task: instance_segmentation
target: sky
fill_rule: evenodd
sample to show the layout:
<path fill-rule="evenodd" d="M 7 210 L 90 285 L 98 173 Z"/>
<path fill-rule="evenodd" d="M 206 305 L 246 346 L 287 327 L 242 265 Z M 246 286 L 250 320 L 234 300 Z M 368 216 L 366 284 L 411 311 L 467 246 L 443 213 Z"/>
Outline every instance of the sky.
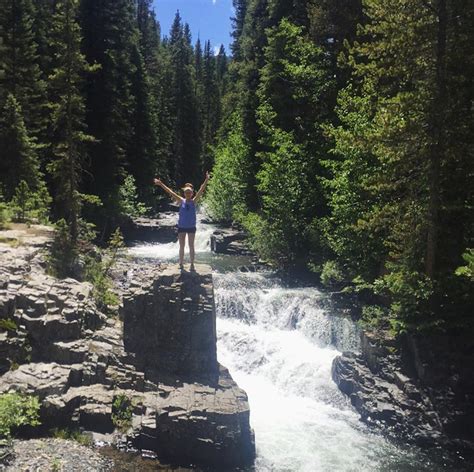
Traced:
<path fill-rule="evenodd" d="M 202 42 L 209 39 L 215 51 L 219 48 L 220 44 L 224 44 L 228 54 L 230 54 L 229 46 L 231 39 L 230 37 L 231 25 L 230 17 L 233 16 L 232 0 L 154 0 L 154 6 L 157 18 L 160 23 L 163 35 L 168 35 L 177 10 L 179 9 L 183 22 L 189 23 L 192 33 L 193 44 L 199 36 Z"/>

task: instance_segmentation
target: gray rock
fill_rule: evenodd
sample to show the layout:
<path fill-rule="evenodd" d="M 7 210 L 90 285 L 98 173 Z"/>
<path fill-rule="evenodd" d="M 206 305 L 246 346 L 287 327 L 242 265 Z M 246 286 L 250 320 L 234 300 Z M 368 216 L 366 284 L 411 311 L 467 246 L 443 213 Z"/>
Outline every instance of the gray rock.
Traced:
<path fill-rule="evenodd" d="M 342 392 L 349 396 L 352 404 L 361 415 L 361 419 L 370 425 L 381 429 L 390 436 L 397 437 L 402 436 L 407 440 L 424 446 L 435 445 L 469 451 L 474 451 L 474 435 L 469 425 L 474 418 L 472 383 L 466 382 L 455 396 L 453 386 L 458 387 L 458 378 L 472 378 L 472 350 L 470 365 L 471 375 L 461 374 L 449 384 L 447 372 L 452 372 L 452 365 L 447 369 L 444 359 L 456 350 L 447 348 L 442 340 L 427 342 L 425 335 L 422 343 L 412 338 L 405 342 L 373 333 L 362 333 L 361 345 L 362 349 L 360 355 L 346 352 L 334 359 L 332 369 L 332 377 Z M 461 361 L 457 366 L 457 370 L 464 365 Z M 438 355 L 433 355 L 439 348 Z"/>
<path fill-rule="evenodd" d="M 131 241 L 152 241 L 164 243 L 173 242 L 177 240 L 177 216 L 175 212 L 170 211 L 170 212 L 161 213 L 159 218 L 136 218 L 130 219 L 122 224 L 121 227 L 125 239 Z"/>
<path fill-rule="evenodd" d="M 205 376 L 217 379 L 218 371 L 216 348 L 216 326 L 212 278 L 210 266 L 196 265 L 196 272 L 180 272 L 177 266 L 171 266 L 157 275 L 150 285 L 138 288 L 124 298 L 121 314 L 124 324 L 124 344 L 127 351 L 133 352 L 144 370 L 154 370 L 166 374 L 190 376 Z"/>
<path fill-rule="evenodd" d="M 216 253 L 225 254 L 254 256 L 254 254 L 248 247 L 246 243 L 247 235 L 242 231 L 230 228 L 216 230 L 211 236 L 211 250 Z"/>

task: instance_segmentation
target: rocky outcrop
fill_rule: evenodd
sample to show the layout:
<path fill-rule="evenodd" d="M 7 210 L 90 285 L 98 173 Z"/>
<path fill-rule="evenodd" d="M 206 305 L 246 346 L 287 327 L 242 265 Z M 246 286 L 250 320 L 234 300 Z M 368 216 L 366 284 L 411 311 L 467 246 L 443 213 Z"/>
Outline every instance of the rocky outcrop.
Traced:
<path fill-rule="evenodd" d="M 247 236 L 244 232 L 233 228 L 217 229 L 211 236 L 211 250 L 216 253 L 223 254 L 253 256 L 254 254 L 249 248 L 246 242 Z"/>
<path fill-rule="evenodd" d="M 147 283 L 142 280 L 138 287 L 133 287 L 128 295 L 124 298 L 121 312 L 124 325 L 124 345 L 126 350 L 136 354 L 136 359 L 143 371 L 153 370 L 163 374 L 185 376 L 194 378 L 202 377 L 215 382 L 219 373 L 216 349 L 216 325 L 212 277 L 210 266 L 196 265 L 196 272 L 181 272 L 174 266 L 168 267 L 154 277 Z"/>
<path fill-rule="evenodd" d="M 127 241 L 142 241 L 166 243 L 177 241 L 177 231 L 176 227 L 177 223 L 177 216 L 174 211 L 160 213 L 159 218 L 133 218 L 121 224 L 121 228 L 124 236 Z"/>
<path fill-rule="evenodd" d="M 459 342 L 447 336 L 435 337 L 422 337 L 406 336 L 396 340 L 386 334 L 363 332 L 360 354 L 346 352 L 333 361 L 332 376 L 341 391 L 349 396 L 351 402 L 361 415 L 361 419 L 370 425 L 381 429 L 394 438 L 402 436 L 410 441 L 423 445 L 448 447 L 471 454 L 474 450 L 474 410 L 473 343 L 460 349 Z"/>
<path fill-rule="evenodd" d="M 151 268 L 140 272 L 140 279 L 130 279 L 120 316 L 108 317 L 98 310 L 91 295 L 91 285 L 70 279 L 60 281 L 44 273 L 37 249 L 19 250 L 14 257 L 5 257 L 12 251 L 5 248 L 0 274 L 0 319 L 10 330 L 0 329 L 1 372 L 0 392 L 18 391 L 37 395 L 41 402 L 41 419 L 44 430 L 55 427 L 79 428 L 105 434 L 118 432 L 112 415 L 117 398 L 128 398 L 131 416 L 124 433 L 136 447 L 148 449 L 169 461 L 185 465 L 189 463 L 222 467 L 238 466 L 251 463 L 255 454 L 254 436 L 249 424 L 249 406 L 245 392 L 237 386 L 226 369 L 218 364 L 216 354 L 215 314 L 211 273 L 207 266 L 197 266 L 197 273 L 181 273 L 176 266 Z"/>

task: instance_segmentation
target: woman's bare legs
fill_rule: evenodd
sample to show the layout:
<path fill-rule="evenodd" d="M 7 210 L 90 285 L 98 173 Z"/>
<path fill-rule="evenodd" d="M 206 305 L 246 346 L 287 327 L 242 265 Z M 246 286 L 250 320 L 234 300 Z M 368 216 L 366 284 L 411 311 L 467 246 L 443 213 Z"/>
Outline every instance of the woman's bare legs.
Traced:
<path fill-rule="evenodd" d="M 191 270 L 195 269 L 194 268 L 195 252 L 195 248 L 194 244 L 195 240 L 195 233 L 188 233 L 188 243 L 190 255 L 191 266 Z"/>
<path fill-rule="evenodd" d="M 179 247 L 179 261 L 180 267 L 182 267 L 184 262 L 184 258 L 185 244 L 186 233 L 178 233 Z"/>

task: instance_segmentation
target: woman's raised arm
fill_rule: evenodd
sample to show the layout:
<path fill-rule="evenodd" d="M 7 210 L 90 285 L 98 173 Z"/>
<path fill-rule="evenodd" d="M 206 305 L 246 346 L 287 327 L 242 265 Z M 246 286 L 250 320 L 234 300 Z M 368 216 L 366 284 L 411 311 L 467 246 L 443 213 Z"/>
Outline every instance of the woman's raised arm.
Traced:
<path fill-rule="evenodd" d="M 193 199 L 195 201 L 193 202 L 197 202 L 200 199 L 203 194 L 205 190 L 210 177 L 209 172 L 206 172 L 206 176 L 204 181 L 200 188 Z"/>
<path fill-rule="evenodd" d="M 161 187 L 164 190 L 174 199 L 179 203 L 182 201 L 182 197 L 180 196 L 164 184 L 159 178 L 155 178 L 154 180 L 154 184 Z"/>

